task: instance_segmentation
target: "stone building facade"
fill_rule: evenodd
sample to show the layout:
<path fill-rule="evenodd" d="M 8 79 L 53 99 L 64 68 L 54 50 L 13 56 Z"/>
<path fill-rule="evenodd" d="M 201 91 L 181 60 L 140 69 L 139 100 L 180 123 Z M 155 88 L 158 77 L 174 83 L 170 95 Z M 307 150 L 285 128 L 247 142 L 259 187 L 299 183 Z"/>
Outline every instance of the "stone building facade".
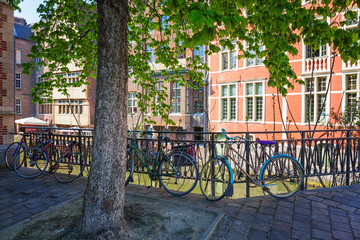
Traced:
<path fill-rule="evenodd" d="M 10 144 L 13 140 L 13 135 L 8 133 L 14 132 L 15 103 L 14 92 L 14 12 L 12 7 L 8 6 L 5 0 L 0 0 L 0 144 Z"/>
<path fill-rule="evenodd" d="M 31 75 L 22 74 L 23 70 L 21 64 L 25 62 L 34 61 L 26 56 L 30 53 L 30 50 L 34 43 L 30 38 L 32 31 L 31 26 L 28 25 L 25 19 L 15 17 L 14 27 L 15 47 L 15 72 L 14 74 L 15 78 L 14 82 L 15 88 L 15 120 L 30 117 L 36 117 L 36 104 L 32 102 L 31 91 L 32 88 L 35 87 L 37 74 L 36 71 L 32 71 Z"/>

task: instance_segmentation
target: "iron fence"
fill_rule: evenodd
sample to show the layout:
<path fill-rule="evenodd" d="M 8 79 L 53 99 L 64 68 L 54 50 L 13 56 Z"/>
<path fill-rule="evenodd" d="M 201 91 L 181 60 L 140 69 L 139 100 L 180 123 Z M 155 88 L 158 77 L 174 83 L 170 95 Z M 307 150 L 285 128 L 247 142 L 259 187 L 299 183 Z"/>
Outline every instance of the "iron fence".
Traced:
<path fill-rule="evenodd" d="M 230 146 L 229 156 L 234 160 L 231 164 L 234 172 L 235 192 L 234 197 L 249 197 L 263 194 L 262 190 L 253 188 L 251 181 L 245 177 L 240 168 L 244 169 L 249 175 L 255 177 L 256 173 L 251 166 L 258 170 L 266 159 L 261 153 L 261 145 L 257 143 L 256 138 L 263 140 L 274 140 L 275 144 L 264 148 L 268 154 L 273 155 L 282 153 L 291 155 L 299 160 L 304 167 L 305 179 L 304 189 L 322 188 L 347 185 L 360 183 L 360 130 L 324 130 L 320 131 L 254 132 L 230 132 L 231 137 L 238 136 L 248 139 L 248 142 L 242 139 L 235 141 L 231 144 L 218 132 L 195 133 L 191 132 L 152 132 L 152 134 L 145 134 L 138 132 L 137 141 L 142 150 L 151 158 L 155 157 L 161 141 L 156 136 L 166 136 L 172 139 L 166 146 L 166 152 L 178 147 L 190 148 L 200 172 L 206 161 L 217 155 L 224 156 Z M 92 148 L 93 138 L 91 129 L 70 129 L 75 132 L 71 135 L 60 133 L 58 128 L 47 128 L 53 133 L 48 136 L 59 146 L 65 146 L 70 140 L 80 142 L 78 151 L 83 154 L 89 167 L 92 157 Z M 136 184 L 159 187 L 157 180 L 148 178 L 147 169 L 140 164 L 135 166 Z M 32 132 L 24 134 L 30 139 L 34 139 L 38 132 Z"/>

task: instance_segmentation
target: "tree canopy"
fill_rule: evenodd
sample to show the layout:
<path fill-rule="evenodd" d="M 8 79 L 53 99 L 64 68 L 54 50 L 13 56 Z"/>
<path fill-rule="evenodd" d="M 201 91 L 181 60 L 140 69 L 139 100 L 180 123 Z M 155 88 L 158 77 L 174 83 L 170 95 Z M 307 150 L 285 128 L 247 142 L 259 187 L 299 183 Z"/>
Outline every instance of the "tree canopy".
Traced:
<path fill-rule="evenodd" d="M 222 47 L 234 48 L 236 43 L 239 50 L 239 58 L 255 57 L 255 55 L 265 58 L 264 63 L 270 73 L 268 85 L 278 88 L 280 93 L 285 96 L 288 88 L 293 88 L 293 79 L 300 83 L 289 62 L 289 55 L 297 55 L 296 44 L 303 42 L 314 49 L 325 44 L 332 46 L 332 55 L 340 54 L 343 60 L 354 62 L 360 58 L 359 28 L 348 30 L 343 28 L 349 21 L 358 22 L 358 14 L 352 10 L 360 1 L 328 0 L 317 1 L 287 0 L 269 0 L 265 1 L 251 0 L 216 0 L 204 1 L 182 0 L 131 0 L 129 4 L 128 38 L 129 42 L 129 77 L 146 91 L 138 94 L 140 111 L 144 112 L 150 109 L 153 115 L 160 115 L 165 119 L 170 109 L 165 100 L 167 96 L 166 91 L 156 91 L 155 86 L 158 79 L 150 61 L 151 53 L 147 49 L 152 49 L 155 56 L 155 64 L 163 64 L 164 68 L 160 74 L 169 82 L 178 82 L 182 87 L 187 83 L 194 87 L 198 83 L 203 84 L 204 73 L 209 67 L 199 59 L 188 56 L 185 66 L 175 57 L 187 49 L 193 49 L 203 45 L 207 46 L 206 54 L 210 55 L 219 52 Z M 97 33 L 97 2 L 93 0 L 46 0 L 37 9 L 42 19 L 32 27 L 36 33 L 33 39 L 36 43 L 29 57 L 41 61 L 24 63 L 24 72 L 46 65 L 50 69 L 41 76 L 47 81 L 38 83 L 32 94 L 35 102 L 42 102 L 42 97 L 51 97 L 55 87 L 66 94 L 66 88 L 71 85 L 78 86 L 86 84 L 89 76 L 96 77 Z M 82 69 L 79 82 L 67 83 L 63 77 L 57 73 L 69 73 L 68 64 L 72 62 Z M 158 100 L 156 104 L 150 100 L 156 96 Z M 21 0 L 9 0 L 14 5 Z M 344 20 L 339 13 L 344 13 Z"/>

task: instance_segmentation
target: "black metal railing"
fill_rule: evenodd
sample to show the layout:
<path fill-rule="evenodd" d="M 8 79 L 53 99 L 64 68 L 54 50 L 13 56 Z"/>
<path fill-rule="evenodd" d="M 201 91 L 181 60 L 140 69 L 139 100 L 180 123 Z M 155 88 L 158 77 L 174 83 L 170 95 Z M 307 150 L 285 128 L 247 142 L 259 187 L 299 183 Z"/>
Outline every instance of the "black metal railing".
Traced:
<path fill-rule="evenodd" d="M 303 189 L 321 188 L 347 185 L 360 183 L 360 130 L 322 130 L 317 131 L 298 131 L 276 132 L 229 132 L 230 137 L 239 136 L 251 140 L 247 141 L 242 140 L 233 142 L 231 147 L 221 133 L 211 132 L 203 133 L 195 132 L 153 132 L 153 134 L 138 134 L 137 141 L 142 150 L 147 153 L 150 158 L 155 156 L 159 145 L 158 135 L 170 137 L 171 141 L 167 145 L 167 151 L 171 151 L 174 147 L 193 145 L 195 159 L 200 172 L 203 164 L 216 155 L 224 155 L 230 146 L 233 150 L 229 154 L 236 164 L 232 162 L 235 185 L 235 197 L 246 197 L 264 194 L 260 188 L 253 189 L 250 181 L 240 171 L 240 167 L 250 175 L 257 174 L 252 169 L 259 169 L 265 160 L 259 144 L 254 140 L 258 138 L 265 140 L 275 140 L 276 144 L 265 148 L 268 154 L 273 155 L 282 153 L 291 155 L 299 160 L 304 167 L 305 175 L 305 182 Z M 84 155 L 88 166 L 92 158 L 92 133 L 92 129 L 71 129 L 72 135 L 60 134 L 68 129 L 48 128 L 53 132 L 50 136 L 56 145 L 65 145 L 69 141 L 77 140 L 80 144 L 78 150 Z M 139 175 L 135 184 L 151 186 L 159 186 L 157 181 L 148 177 L 146 168 L 139 164 L 135 169 L 135 173 Z M 25 133 L 30 139 L 34 139 L 37 133 Z"/>

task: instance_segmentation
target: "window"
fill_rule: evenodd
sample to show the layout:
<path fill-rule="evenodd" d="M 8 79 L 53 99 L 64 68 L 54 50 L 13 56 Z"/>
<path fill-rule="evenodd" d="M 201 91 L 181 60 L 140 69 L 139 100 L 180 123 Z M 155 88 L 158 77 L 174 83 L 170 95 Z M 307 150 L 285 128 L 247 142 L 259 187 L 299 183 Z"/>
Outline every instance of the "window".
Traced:
<path fill-rule="evenodd" d="M 221 64 L 221 68 L 222 70 L 226 70 L 235 69 L 237 66 L 237 52 L 236 41 L 232 41 L 232 44 L 235 45 L 235 49 L 231 50 L 227 47 L 224 48 L 221 53 L 221 60 L 222 58 Z"/>
<path fill-rule="evenodd" d="M 154 48 L 149 46 L 150 45 L 146 45 L 146 50 L 150 57 L 148 60 L 148 62 L 155 62 L 155 55 Z"/>
<path fill-rule="evenodd" d="M 355 19 L 348 19 L 347 21 L 344 14 L 344 21 L 346 21 L 345 29 L 346 28 L 357 28 L 358 26 L 359 21 L 360 17 L 359 18 L 360 12 L 359 10 L 351 10 L 355 13 L 356 17 Z"/>
<path fill-rule="evenodd" d="M 320 46 L 315 49 L 317 50 L 315 50 L 310 46 L 306 46 L 306 58 L 321 57 L 327 56 L 327 47 L 325 44 L 324 46 Z"/>
<path fill-rule="evenodd" d="M 358 99 L 360 95 L 359 94 L 359 90 L 360 86 L 358 85 L 359 79 L 359 73 L 355 73 L 351 74 L 346 74 L 345 77 L 346 90 L 345 91 L 345 106 L 350 114 L 349 115 L 350 119 L 354 115 L 350 113 L 353 113 L 352 109 L 360 107 L 359 106 Z"/>
<path fill-rule="evenodd" d="M 220 111 L 221 115 L 221 120 L 225 120 L 234 121 L 236 120 L 236 98 L 237 94 L 236 89 L 236 85 L 234 84 L 230 84 L 232 85 L 225 85 L 221 86 L 221 95 L 220 93 L 221 99 Z"/>
<path fill-rule="evenodd" d="M 171 94 L 171 113 L 180 113 L 181 109 L 181 88 L 179 84 L 177 83 L 172 83 Z"/>
<path fill-rule="evenodd" d="M 327 110 L 325 102 L 326 102 L 326 95 L 325 95 L 327 87 L 327 78 L 325 77 L 316 77 L 315 80 L 311 78 L 306 78 L 305 81 L 305 122 L 316 122 L 318 116 L 320 115 L 320 122 L 323 122 L 327 119 L 325 118 Z"/>
<path fill-rule="evenodd" d="M 256 82 L 254 83 L 247 83 L 245 87 L 245 93 L 246 97 L 245 101 L 246 107 L 245 106 L 246 114 L 246 119 L 252 121 L 261 121 L 263 120 L 263 116 L 264 94 L 264 84 L 261 82 Z"/>
<path fill-rule="evenodd" d="M 16 102 L 15 108 L 16 114 L 21 115 L 22 113 L 22 104 L 21 99 L 18 99 L 17 97 Z"/>
<path fill-rule="evenodd" d="M 157 95 L 158 96 L 154 97 L 154 101 L 156 101 L 159 97 L 160 94 L 162 94 L 160 93 L 164 91 L 164 81 L 162 80 L 158 81 L 155 83 L 155 90 L 157 91 Z"/>
<path fill-rule="evenodd" d="M 39 114 L 52 114 L 52 103 L 49 103 L 47 99 L 44 99 L 44 103 L 40 105 L 39 106 Z"/>
<path fill-rule="evenodd" d="M 196 58 L 199 57 L 201 62 L 204 62 L 204 53 L 205 47 L 203 46 L 196 46 L 193 51 L 193 55 L 195 59 Z"/>
<path fill-rule="evenodd" d="M 22 85 L 21 78 L 21 74 L 19 73 L 14 74 L 16 75 L 15 83 L 15 87 L 18 89 L 21 89 Z"/>
<path fill-rule="evenodd" d="M 58 110 L 58 114 L 81 114 L 79 115 L 83 114 L 83 105 L 84 101 L 82 100 L 70 100 L 70 104 L 68 100 L 59 100 L 58 102 L 57 100 Z"/>
<path fill-rule="evenodd" d="M 186 56 L 186 48 L 182 47 L 183 43 L 184 42 L 179 42 L 177 49 L 178 55 L 177 53 L 177 57 L 178 59 L 185 58 Z"/>
<path fill-rule="evenodd" d="M 21 54 L 21 50 L 16 49 L 16 64 L 21 64 L 22 62 Z"/>
<path fill-rule="evenodd" d="M 128 95 L 128 114 L 135 114 L 137 111 L 137 103 L 136 92 L 129 92 Z"/>
<path fill-rule="evenodd" d="M 193 113 L 203 113 L 204 111 L 204 87 L 198 86 L 198 89 L 194 89 L 194 96 L 193 94 L 194 106 Z"/>
<path fill-rule="evenodd" d="M 254 66 L 258 65 L 263 64 L 264 58 L 261 58 L 257 56 L 253 58 L 247 58 L 246 61 L 246 66 Z M 261 45 L 260 47 L 259 45 L 259 48 L 260 52 L 264 51 L 265 47 Z M 255 51 L 253 50 L 249 50 L 249 53 L 255 55 L 256 55 Z M 247 42 L 247 48 L 249 48 L 249 44 Z"/>
<path fill-rule="evenodd" d="M 193 135 L 193 139 L 196 141 L 200 141 L 204 140 L 202 133 L 203 132 L 203 128 L 201 127 L 194 127 L 193 130 L 194 133 L 198 133 Z"/>

